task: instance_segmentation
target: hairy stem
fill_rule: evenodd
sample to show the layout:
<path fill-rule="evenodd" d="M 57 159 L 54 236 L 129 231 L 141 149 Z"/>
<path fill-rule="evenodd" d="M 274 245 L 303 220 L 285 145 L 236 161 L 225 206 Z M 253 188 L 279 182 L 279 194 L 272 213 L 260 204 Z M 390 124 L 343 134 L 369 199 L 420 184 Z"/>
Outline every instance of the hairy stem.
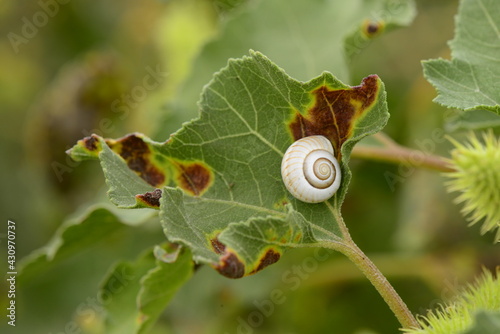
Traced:
<path fill-rule="evenodd" d="M 373 146 L 364 146 L 358 145 L 354 147 L 351 157 L 361 158 L 382 161 L 435 170 L 442 172 L 451 172 L 455 171 L 447 162 L 445 158 L 405 147 L 398 144 L 385 134 L 378 133 L 372 137 L 383 144 L 383 147 Z"/>
<path fill-rule="evenodd" d="M 370 281 L 377 290 L 397 318 L 401 325 L 405 328 L 420 328 L 420 326 L 404 302 L 386 278 L 375 265 L 358 247 L 353 241 L 349 246 L 339 250 L 348 257 L 353 262 L 357 265 L 357 266 Z"/>
<path fill-rule="evenodd" d="M 322 247 L 333 249 L 342 253 L 348 257 L 362 272 L 366 276 L 382 297 L 394 314 L 404 328 L 419 328 L 421 327 L 404 302 L 382 273 L 354 242 L 349 234 L 347 226 L 340 215 L 335 215 L 341 229 L 343 236 L 343 242 L 325 242 Z"/>

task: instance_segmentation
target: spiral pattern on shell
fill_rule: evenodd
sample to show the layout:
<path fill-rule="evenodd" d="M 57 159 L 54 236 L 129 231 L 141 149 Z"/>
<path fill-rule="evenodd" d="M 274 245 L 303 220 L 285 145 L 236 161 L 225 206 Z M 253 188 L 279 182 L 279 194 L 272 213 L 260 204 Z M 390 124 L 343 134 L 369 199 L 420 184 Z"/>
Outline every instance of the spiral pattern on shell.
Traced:
<path fill-rule="evenodd" d="M 311 203 L 316 203 L 328 200 L 339 189 L 341 178 L 340 167 L 334 156 L 334 150 L 329 140 L 323 136 L 309 136 L 301 139 L 293 143 L 286 151 L 282 161 L 281 172 L 284 184 L 290 193 L 296 198 L 304 202 Z"/>

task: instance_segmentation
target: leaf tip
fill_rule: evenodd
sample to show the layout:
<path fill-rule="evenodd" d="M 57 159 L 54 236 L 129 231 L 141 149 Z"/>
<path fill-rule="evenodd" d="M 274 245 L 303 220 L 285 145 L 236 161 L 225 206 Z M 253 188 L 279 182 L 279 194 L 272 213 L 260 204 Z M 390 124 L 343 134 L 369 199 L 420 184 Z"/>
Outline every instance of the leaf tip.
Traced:
<path fill-rule="evenodd" d="M 85 160 L 90 159 L 97 159 L 100 151 L 102 150 L 102 144 L 101 142 L 102 138 L 95 134 L 84 138 L 78 141 L 72 148 L 67 150 L 66 153 L 73 159 L 77 161 Z"/>
<path fill-rule="evenodd" d="M 238 257 L 233 251 L 226 249 L 223 256 L 221 256 L 218 264 L 214 266 L 217 271 L 224 276 L 231 278 L 242 278 L 245 274 L 245 265 Z"/>
<path fill-rule="evenodd" d="M 160 201 L 162 194 L 162 190 L 158 188 L 154 190 L 143 194 L 139 194 L 135 195 L 135 197 L 139 206 L 149 208 L 158 209 L 160 205 Z"/>

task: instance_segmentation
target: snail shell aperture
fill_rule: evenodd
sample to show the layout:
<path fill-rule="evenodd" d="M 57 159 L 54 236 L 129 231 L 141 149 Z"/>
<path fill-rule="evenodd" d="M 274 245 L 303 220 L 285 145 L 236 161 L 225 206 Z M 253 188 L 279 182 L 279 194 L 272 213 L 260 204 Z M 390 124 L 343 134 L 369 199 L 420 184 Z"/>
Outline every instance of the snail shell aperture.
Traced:
<path fill-rule="evenodd" d="M 293 143 L 286 151 L 282 161 L 281 172 L 284 184 L 290 193 L 296 198 L 304 202 L 311 203 L 316 203 L 328 200 L 339 188 L 341 179 L 340 166 L 334 156 L 334 151 L 331 143 L 325 136 L 313 136 L 305 137 Z"/>

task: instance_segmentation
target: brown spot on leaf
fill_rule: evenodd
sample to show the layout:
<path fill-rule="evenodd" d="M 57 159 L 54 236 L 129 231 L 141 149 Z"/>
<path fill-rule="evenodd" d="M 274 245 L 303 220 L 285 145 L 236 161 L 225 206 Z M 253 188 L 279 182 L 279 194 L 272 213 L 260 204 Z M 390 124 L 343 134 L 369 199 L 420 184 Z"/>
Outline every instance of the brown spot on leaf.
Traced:
<path fill-rule="evenodd" d="M 245 270 L 245 266 L 238 258 L 233 252 L 228 252 L 220 258 L 220 262 L 215 268 L 219 273 L 229 278 L 240 278 L 244 276 Z"/>
<path fill-rule="evenodd" d="M 99 141 L 98 137 L 94 134 L 91 135 L 91 136 L 83 138 L 83 140 L 82 138 L 83 144 L 87 150 L 91 151 L 95 151 L 98 149 L 98 145 L 97 144 Z"/>
<path fill-rule="evenodd" d="M 184 163 L 176 162 L 175 165 L 179 171 L 177 179 L 179 187 L 180 187 L 187 192 L 193 195 L 198 196 L 202 194 L 209 187 L 213 180 L 212 174 L 209 169 L 200 163 Z"/>
<path fill-rule="evenodd" d="M 299 243 L 302 239 L 303 236 L 302 233 L 297 233 L 294 238 L 294 242 L 297 243 Z"/>
<path fill-rule="evenodd" d="M 223 254 L 225 250 L 226 246 L 221 242 L 219 241 L 217 237 L 210 239 L 210 240 L 212 247 L 215 253 L 219 254 Z"/>
<path fill-rule="evenodd" d="M 280 253 L 276 252 L 272 249 L 269 249 L 265 254 L 260 260 L 260 262 L 257 268 L 251 272 L 251 274 L 255 273 L 276 262 L 280 259 L 281 255 Z"/>
<path fill-rule="evenodd" d="M 373 21 L 366 21 L 363 26 L 363 31 L 366 36 L 370 38 L 372 38 L 383 30 L 384 26 L 383 22 Z"/>
<path fill-rule="evenodd" d="M 145 194 L 139 194 L 135 196 L 138 200 L 142 201 L 146 206 L 153 208 L 159 208 L 160 204 L 160 199 L 162 195 L 162 191 L 159 189 L 152 190 L 154 191 L 143 193 Z"/>
<path fill-rule="evenodd" d="M 312 92 L 314 96 L 315 102 L 314 106 L 307 111 L 305 115 L 297 112 L 289 126 L 295 141 L 307 136 L 318 135 L 323 135 L 329 139 L 334 147 L 336 157 L 340 159 L 340 148 L 345 141 L 352 135 L 352 129 L 356 120 L 360 118 L 373 103 L 375 100 L 379 91 L 378 78 L 375 74 L 363 79 L 361 85 L 352 87 L 348 89 L 340 89 L 332 90 L 325 86 L 321 86 Z"/>
<path fill-rule="evenodd" d="M 137 134 L 131 134 L 116 141 L 107 141 L 110 148 L 119 154 L 126 162 L 129 168 L 134 171 L 144 180 L 149 184 L 156 187 L 162 185 L 165 181 L 165 174 L 152 163 L 151 158 L 151 151 L 149 146 Z"/>

